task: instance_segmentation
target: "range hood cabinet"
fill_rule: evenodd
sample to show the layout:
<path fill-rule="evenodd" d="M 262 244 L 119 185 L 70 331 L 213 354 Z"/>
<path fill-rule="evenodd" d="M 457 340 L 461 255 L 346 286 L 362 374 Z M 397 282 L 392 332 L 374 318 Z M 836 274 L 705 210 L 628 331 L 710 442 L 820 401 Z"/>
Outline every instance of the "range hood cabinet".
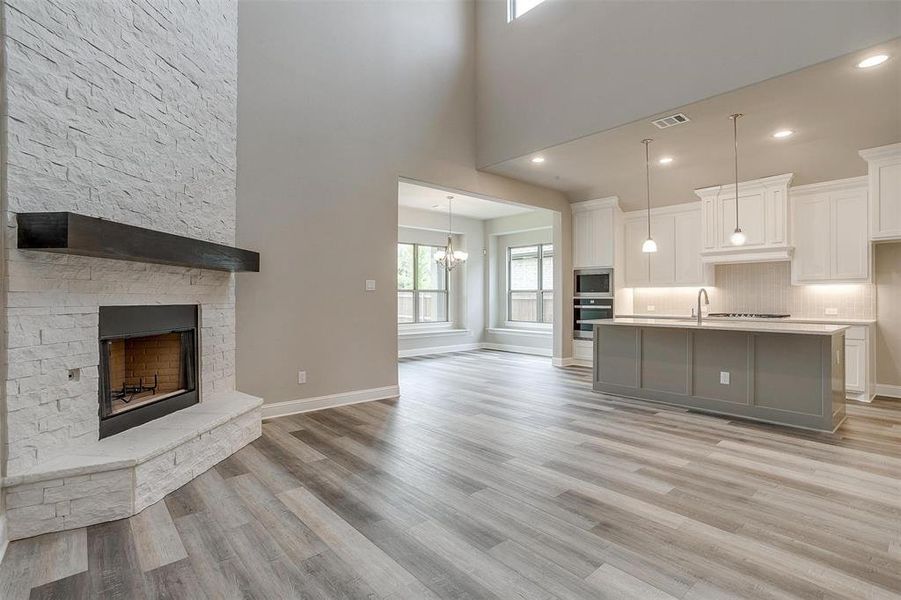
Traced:
<path fill-rule="evenodd" d="M 788 261 L 792 259 L 793 248 L 790 238 L 788 189 L 794 174 L 789 173 L 738 183 L 740 225 L 748 239 L 743 246 L 734 246 L 729 239 L 735 227 L 735 184 L 728 184 L 697 189 L 695 193 L 701 200 L 702 216 L 702 262 L 709 264 L 719 264 Z"/>

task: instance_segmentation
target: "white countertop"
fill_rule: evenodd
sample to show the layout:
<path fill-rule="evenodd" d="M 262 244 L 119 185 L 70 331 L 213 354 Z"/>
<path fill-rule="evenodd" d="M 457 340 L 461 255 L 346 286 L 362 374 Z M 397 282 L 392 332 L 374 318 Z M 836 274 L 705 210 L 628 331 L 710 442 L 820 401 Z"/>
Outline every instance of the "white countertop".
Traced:
<path fill-rule="evenodd" d="M 806 317 L 768 318 L 743 318 L 721 317 L 709 317 L 705 315 L 704 320 L 735 322 L 773 322 L 796 323 L 815 323 L 868 326 L 876 323 L 877 319 L 848 318 L 832 317 Z M 646 314 L 626 314 L 616 315 L 616 318 L 637 318 L 660 319 L 673 319 L 690 320 L 694 318 L 688 315 L 664 314 L 648 313 Z"/>
<path fill-rule="evenodd" d="M 692 319 L 640 318 L 627 318 L 617 317 L 613 319 L 586 320 L 582 323 L 605 326 L 616 325 L 627 326 L 671 328 L 716 330 L 741 331 L 763 333 L 782 333 L 816 335 L 831 335 L 842 332 L 848 329 L 849 325 L 776 321 L 742 320 L 712 320 L 704 319 L 702 325 L 698 325 L 696 320 Z"/>

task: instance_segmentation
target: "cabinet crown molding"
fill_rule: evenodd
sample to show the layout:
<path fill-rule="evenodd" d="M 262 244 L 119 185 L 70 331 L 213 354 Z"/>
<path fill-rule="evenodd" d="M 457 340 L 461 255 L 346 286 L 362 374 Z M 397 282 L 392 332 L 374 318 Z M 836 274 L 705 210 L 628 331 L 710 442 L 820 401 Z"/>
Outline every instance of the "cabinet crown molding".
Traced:
<path fill-rule="evenodd" d="M 570 204 L 572 212 L 576 212 L 601 208 L 606 208 L 610 207 L 619 208 L 619 200 L 618 196 L 611 196 L 602 198 L 578 202 L 574 202 Z"/>
<path fill-rule="evenodd" d="M 883 159 L 901 157 L 901 142 L 883 146 L 860 150 L 859 155 L 868 162 Z"/>
<path fill-rule="evenodd" d="M 659 215 L 688 213 L 701 210 L 701 201 L 695 201 L 677 204 L 656 207 L 652 207 L 650 212 L 652 216 Z M 647 209 L 640 209 L 624 213 L 623 214 L 625 220 L 643 219 L 647 219 Z"/>
<path fill-rule="evenodd" d="M 792 195 L 842 191 L 861 189 L 866 189 L 868 185 L 868 175 L 861 176 L 837 180 L 819 182 L 791 187 L 789 190 Z"/>
<path fill-rule="evenodd" d="M 739 182 L 738 186 L 741 191 L 745 192 L 752 191 L 756 189 L 764 189 L 776 187 L 788 187 L 794 175 L 793 173 L 786 173 L 772 176 Z M 735 183 L 731 183 L 701 188 L 693 190 L 700 198 L 715 196 L 726 193 L 734 193 Z"/>

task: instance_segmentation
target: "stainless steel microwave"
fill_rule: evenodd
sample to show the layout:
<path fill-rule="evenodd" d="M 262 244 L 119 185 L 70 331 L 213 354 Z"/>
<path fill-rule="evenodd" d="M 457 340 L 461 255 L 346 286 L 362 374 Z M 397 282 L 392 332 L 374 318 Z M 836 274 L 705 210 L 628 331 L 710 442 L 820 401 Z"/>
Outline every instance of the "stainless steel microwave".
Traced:
<path fill-rule="evenodd" d="M 579 269 L 574 271 L 574 295 L 585 297 L 612 297 L 614 293 L 614 274 L 613 269 L 605 268 L 599 268 L 595 269 Z"/>

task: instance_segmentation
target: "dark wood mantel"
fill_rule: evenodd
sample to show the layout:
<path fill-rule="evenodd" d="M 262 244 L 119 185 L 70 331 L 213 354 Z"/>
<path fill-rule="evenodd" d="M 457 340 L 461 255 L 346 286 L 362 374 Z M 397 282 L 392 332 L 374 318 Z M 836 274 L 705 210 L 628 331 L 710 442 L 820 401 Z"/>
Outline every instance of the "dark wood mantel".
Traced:
<path fill-rule="evenodd" d="M 18 249 L 34 250 L 113 259 L 235 272 L 259 272 L 260 253 L 229 246 L 68 212 L 17 213 L 18 235 Z"/>

